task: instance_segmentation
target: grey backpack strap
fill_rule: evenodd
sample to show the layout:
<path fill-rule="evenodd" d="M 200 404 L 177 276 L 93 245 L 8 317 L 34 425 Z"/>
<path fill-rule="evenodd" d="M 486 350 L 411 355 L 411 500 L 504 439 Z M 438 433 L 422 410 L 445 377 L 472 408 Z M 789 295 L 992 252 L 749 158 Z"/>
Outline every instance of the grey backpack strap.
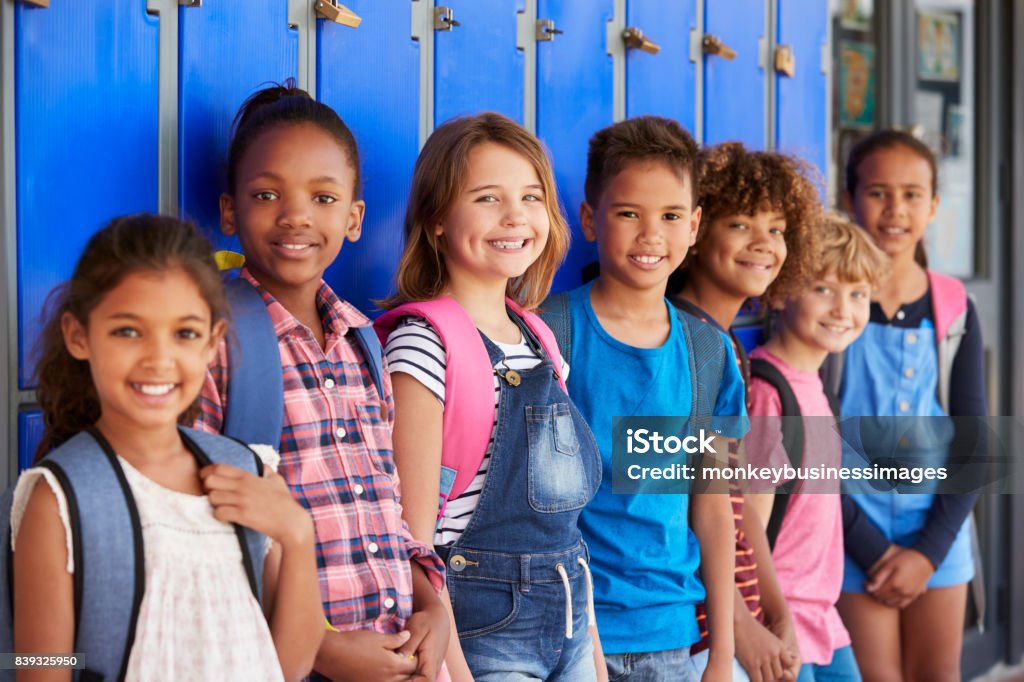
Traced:
<path fill-rule="evenodd" d="M 46 467 L 55 475 L 66 497 L 73 542 L 74 577 L 75 651 L 88 652 L 84 677 L 99 675 L 102 679 L 123 680 L 134 641 L 136 624 L 145 588 L 145 574 L 143 540 L 138 510 L 124 473 L 110 445 L 98 430 L 92 428 L 75 436 L 45 458 L 40 465 Z"/>
<path fill-rule="evenodd" d="M 185 444 L 202 465 L 224 463 L 259 476 L 263 474 L 263 462 L 247 445 L 229 438 L 211 434 L 184 427 L 179 427 Z M 252 592 L 262 605 L 262 596 L 263 562 L 266 544 L 266 538 L 262 533 L 241 525 L 235 524 L 235 531 L 238 538 L 243 558 L 243 562 Z"/>
<path fill-rule="evenodd" d="M 715 408 L 728 356 L 723 335 L 713 326 L 680 309 L 675 308 L 683 329 L 689 353 L 692 400 L 691 411 L 697 423 L 693 425 L 700 429 L 709 424 Z"/>
<path fill-rule="evenodd" d="M 838 398 L 841 394 L 845 356 L 845 353 L 830 353 L 826 358 L 819 372 L 822 380 L 826 395 Z"/>
<path fill-rule="evenodd" d="M 552 331 L 563 359 L 571 367 L 572 328 L 569 296 L 568 291 L 551 295 L 541 304 L 539 314 L 542 319 Z"/>

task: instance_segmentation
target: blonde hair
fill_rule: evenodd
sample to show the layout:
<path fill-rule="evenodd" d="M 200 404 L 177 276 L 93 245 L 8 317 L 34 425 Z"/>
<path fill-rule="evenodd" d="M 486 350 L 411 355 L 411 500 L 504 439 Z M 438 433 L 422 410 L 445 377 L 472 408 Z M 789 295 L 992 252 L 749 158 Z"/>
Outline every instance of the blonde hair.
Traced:
<path fill-rule="evenodd" d="M 874 242 L 864 230 L 839 214 L 830 212 L 824 215 L 818 230 L 819 247 L 815 270 L 815 275 L 819 277 L 833 272 L 840 280 L 846 282 L 868 282 L 873 290 L 877 289 L 889 275 L 889 258 Z"/>
<path fill-rule="evenodd" d="M 509 280 L 506 294 L 526 309 L 534 309 L 544 300 L 549 292 L 554 275 L 568 251 L 570 239 L 569 227 L 558 203 L 555 181 L 549 160 L 539 140 L 514 121 L 500 114 L 488 112 L 447 121 L 432 133 L 420 153 L 415 166 L 404 225 L 405 244 L 396 275 L 396 294 L 377 303 L 384 309 L 391 309 L 405 302 L 431 300 L 442 294 L 449 284 L 449 276 L 445 264 L 444 242 L 434 229 L 445 217 L 464 186 L 469 169 L 469 155 L 474 148 L 485 143 L 499 144 L 519 154 L 532 164 L 541 182 L 550 226 L 547 242 L 541 254 L 520 277 Z"/>

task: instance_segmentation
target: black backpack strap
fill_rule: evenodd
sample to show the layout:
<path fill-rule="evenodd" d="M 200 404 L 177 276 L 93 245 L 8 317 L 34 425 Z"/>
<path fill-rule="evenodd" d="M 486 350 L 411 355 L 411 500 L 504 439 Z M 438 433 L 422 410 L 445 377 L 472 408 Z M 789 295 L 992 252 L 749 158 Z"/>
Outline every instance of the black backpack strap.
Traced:
<path fill-rule="evenodd" d="M 551 295 L 541 304 L 539 315 L 553 333 L 563 359 L 571 368 L 571 361 L 572 327 L 569 296 L 568 292 L 563 292 Z"/>
<path fill-rule="evenodd" d="M 795 468 L 799 467 L 803 459 L 804 445 L 804 432 L 799 405 L 789 383 L 778 369 L 772 363 L 760 358 L 750 359 L 750 369 L 751 377 L 756 377 L 766 382 L 774 388 L 779 396 L 782 409 L 782 435 L 783 445 L 791 464 Z M 786 513 L 790 495 L 794 486 L 795 481 L 788 481 L 776 489 L 771 515 L 766 526 L 766 534 L 771 548 L 773 549 Z"/>

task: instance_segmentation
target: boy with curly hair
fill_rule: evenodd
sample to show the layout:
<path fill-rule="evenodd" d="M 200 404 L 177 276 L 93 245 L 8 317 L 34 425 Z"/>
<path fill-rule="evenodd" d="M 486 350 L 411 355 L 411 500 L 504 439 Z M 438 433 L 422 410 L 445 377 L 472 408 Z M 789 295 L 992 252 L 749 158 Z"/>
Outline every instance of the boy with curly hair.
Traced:
<path fill-rule="evenodd" d="M 821 209 L 810 166 L 798 159 L 781 153 L 748 150 L 741 143 L 729 142 L 701 151 L 699 203 L 703 212 L 695 244 L 669 283 L 669 294 L 674 304 L 730 334 L 744 380 L 749 385 L 749 367 L 743 347 L 728 328 L 748 300 L 759 299 L 764 305 L 783 300 L 812 268 L 816 250 L 816 228 Z M 737 665 L 734 669 L 734 679 L 773 680 L 799 672 L 800 658 L 792 618 L 775 577 L 763 521 L 744 501 L 744 494 L 735 486 L 730 495 L 735 526 L 735 625 Z M 715 638 L 705 623 L 704 608 L 697 609 L 702 638 L 691 651 L 699 668 L 707 659 L 706 651 Z M 784 451 L 770 454 L 770 460 L 786 461 Z M 730 456 L 732 464 L 739 464 L 738 452 Z"/>

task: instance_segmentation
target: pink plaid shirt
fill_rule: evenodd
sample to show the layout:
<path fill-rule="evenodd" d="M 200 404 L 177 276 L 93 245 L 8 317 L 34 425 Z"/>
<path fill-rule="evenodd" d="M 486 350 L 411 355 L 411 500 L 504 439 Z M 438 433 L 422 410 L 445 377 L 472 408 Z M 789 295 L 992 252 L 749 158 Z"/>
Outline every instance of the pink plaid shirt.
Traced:
<path fill-rule="evenodd" d="M 384 372 L 384 401 L 378 394 L 357 344 L 346 336 L 350 327 L 370 325 L 369 320 L 322 282 L 317 294 L 317 305 L 325 332 L 327 348 L 321 349 L 312 332 L 298 321 L 244 269 L 240 275 L 259 287 L 278 337 L 284 385 L 284 421 L 279 449 L 282 457 L 279 469 L 297 500 L 309 511 L 314 521 L 318 568 L 324 611 L 332 625 L 340 630 L 371 629 L 386 633 L 399 632 L 412 612 L 412 583 L 410 558 L 421 565 L 437 590 L 443 586 L 443 564 L 431 548 L 413 539 L 402 517 L 399 484 L 392 453 L 393 400 L 389 376 Z M 221 431 L 229 365 L 227 344 L 223 342 L 208 372 L 200 398 L 201 413 L 195 426 L 209 432 Z"/>

